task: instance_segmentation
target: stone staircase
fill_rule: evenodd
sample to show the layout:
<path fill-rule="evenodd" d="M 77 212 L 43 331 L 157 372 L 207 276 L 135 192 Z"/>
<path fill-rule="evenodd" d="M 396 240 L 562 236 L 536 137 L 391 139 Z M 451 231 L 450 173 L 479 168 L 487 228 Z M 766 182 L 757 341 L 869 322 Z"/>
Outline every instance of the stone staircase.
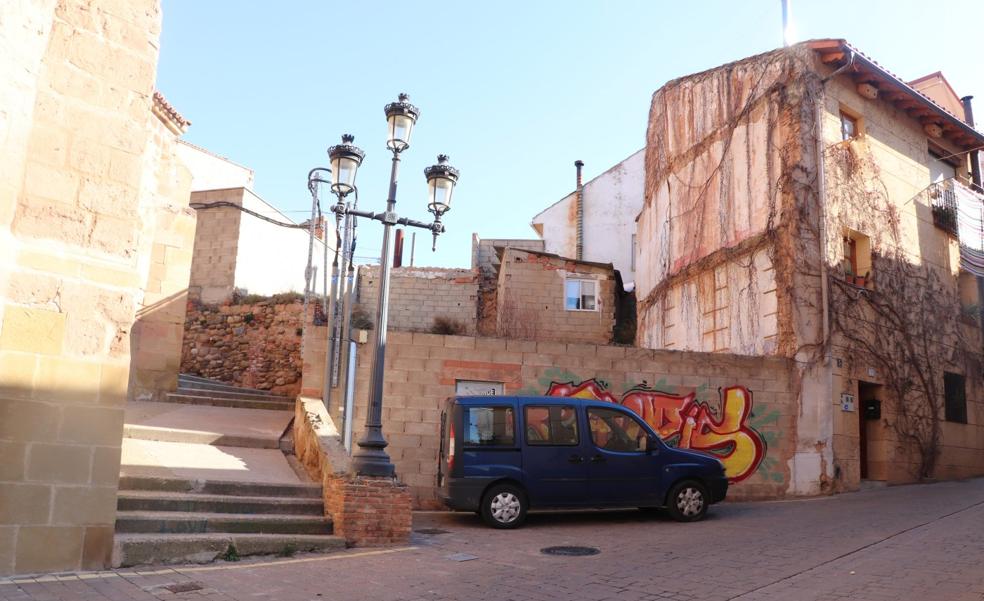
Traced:
<path fill-rule="evenodd" d="M 130 402 L 126 410 L 113 561 L 115 567 L 170 563 L 202 563 L 222 559 L 232 560 L 249 555 L 291 555 L 298 552 L 327 551 L 345 548 L 344 540 L 332 534 L 332 523 L 324 514 L 321 485 L 310 482 L 306 475 L 280 447 L 293 415 L 293 400 L 263 391 L 239 388 L 193 376 L 181 376 L 178 391 L 166 396 L 166 402 Z"/>

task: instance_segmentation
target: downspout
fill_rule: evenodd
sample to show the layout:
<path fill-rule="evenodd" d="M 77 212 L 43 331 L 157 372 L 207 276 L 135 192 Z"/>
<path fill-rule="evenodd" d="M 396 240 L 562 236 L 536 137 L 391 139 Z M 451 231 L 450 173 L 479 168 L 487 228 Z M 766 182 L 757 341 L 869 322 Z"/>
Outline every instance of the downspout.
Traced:
<path fill-rule="evenodd" d="M 574 164 L 576 168 L 576 260 L 583 260 L 583 219 L 584 215 L 583 202 L 582 168 L 584 164 L 582 160 L 576 160 Z"/>

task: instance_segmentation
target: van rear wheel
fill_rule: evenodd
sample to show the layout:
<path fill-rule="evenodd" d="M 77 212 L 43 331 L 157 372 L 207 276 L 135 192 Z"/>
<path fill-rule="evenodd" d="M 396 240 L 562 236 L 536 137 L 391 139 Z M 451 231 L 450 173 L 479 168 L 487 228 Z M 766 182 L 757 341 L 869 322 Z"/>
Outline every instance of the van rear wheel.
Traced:
<path fill-rule="evenodd" d="M 705 517 L 708 507 L 708 496 L 706 488 L 698 481 L 688 480 L 675 484 L 667 497 L 667 510 L 670 516 L 676 521 L 687 522 L 699 521 Z"/>
<path fill-rule="evenodd" d="M 493 485 L 486 493 L 482 500 L 481 515 L 484 521 L 490 526 L 501 529 L 510 529 L 520 527 L 525 520 L 528 508 L 528 504 L 525 493 L 517 486 L 509 484 Z"/>

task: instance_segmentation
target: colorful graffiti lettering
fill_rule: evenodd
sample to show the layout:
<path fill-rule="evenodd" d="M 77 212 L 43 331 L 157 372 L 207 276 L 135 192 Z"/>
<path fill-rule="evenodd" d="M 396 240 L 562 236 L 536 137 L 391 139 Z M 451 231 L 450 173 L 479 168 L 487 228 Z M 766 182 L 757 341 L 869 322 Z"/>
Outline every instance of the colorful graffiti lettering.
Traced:
<path fill-rule="evenodd" d="M 765 456 L 767 445 L 765 439 L 746 422 L 752 411 L 752 394 L 746 388 L 739 386 L 726 387 L 721 393 L 721 416 L 717 419 L 707 404 L 697 400 L 695 393 L 679 395 L 638 387 L 629 390 L 619 400 L 603 383 L 591 378 L 578 384 L 552 382 L 546 394 L 550 396 L 558 396 L 595 399 L 620 404 L 632 410 L 646 421 L 665 441 L 675 442 L 678 447 L 711 452 L 724 463 L 726 473 L 732 482 L 741 481 L 755 472 Z"/>

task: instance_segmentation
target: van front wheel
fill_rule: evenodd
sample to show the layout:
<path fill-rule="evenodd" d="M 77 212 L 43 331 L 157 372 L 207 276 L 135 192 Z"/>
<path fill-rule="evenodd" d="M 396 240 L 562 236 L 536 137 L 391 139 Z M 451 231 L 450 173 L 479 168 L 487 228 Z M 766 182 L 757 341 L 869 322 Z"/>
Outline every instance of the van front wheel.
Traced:
<path fill-rule="evenodd" d="M 667 499 L 667 509 L 670 516 L 676 521 L 687 522 L 699 521 L 705 517 L 708 506 L 708 497 L 706 489 L 701 483 L 691 480 L 678 483 L 671 489 Z"/>
<path fill-rule="evenodd" d="M 528 507 L 525 493 L 519 488 L 513 485 L 502 484 L 493 486 L 488 490 L 482 501 L 481 514 L 484 521 L 489 525 L 495 528 L 504 529 L 516 528 L 522 525 L 525 520 Z"/>

